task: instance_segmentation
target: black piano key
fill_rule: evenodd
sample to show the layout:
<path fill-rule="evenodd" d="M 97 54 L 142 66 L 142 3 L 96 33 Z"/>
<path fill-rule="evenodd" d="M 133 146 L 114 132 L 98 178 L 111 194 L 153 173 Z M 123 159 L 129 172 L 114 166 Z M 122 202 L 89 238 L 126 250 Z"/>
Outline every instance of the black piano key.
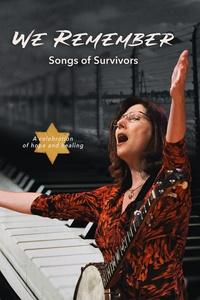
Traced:
<path fill-rule="evenodd" d="M 200 273 L 200 256 L 196 257 L 184 257 L 183 262 L 183 268 L 185 276 L 191 276 L 198 275 L 199 277 Z"/>
<path fill-rule="evenodd" d="M 194 237 L 188 236 L 186 244 L 186 246 L 199 246 L 200 244 L 200 236 L 196 235 L 198 236 L 192 236 Z"/>
<path fill-rule="evenodd" d="M 196 223 L 192 224 L 189 224 L 189 236 L 196 236 L 200 235 L 200 223 Z"/>
<path fill-rule="evenodd" d="M 72 220 L 67 221 L 66 226 L 68 227 L 72 227 L 85 228 L 87 226 L 88 222 L 86 221 L 74 219 L 70 219 Z"/>
<path fill-rule="evenodd" d="M 185 252 L 184 256 L 187 257 L 195 257 L 200 256 L 200 245 L 195 245 L 197 246 L 186 246 L 185 251 Z"/>
<path fill-rule="evenodd" d="M 200 287 L 199 289 L 200 285 L 200 275 L 195 276 L 193 275 L 194 276 L 190 275 L 192 276 L 187 276 L 185 277 L 187 289 L 188 298 L 186 299 L 191 300 L 189 299 L 194 300 L 198 300 L 200 297 L 199 298 L 200 292 L 199 293 Z"/>
<path fill-rule="evenodd" d="M 94 239 L 97 226 L 97 224 L 90 222 L 89 222 L 85 228 L 84 232 L 80 235 L 81 238 L 86 239 Z"/>

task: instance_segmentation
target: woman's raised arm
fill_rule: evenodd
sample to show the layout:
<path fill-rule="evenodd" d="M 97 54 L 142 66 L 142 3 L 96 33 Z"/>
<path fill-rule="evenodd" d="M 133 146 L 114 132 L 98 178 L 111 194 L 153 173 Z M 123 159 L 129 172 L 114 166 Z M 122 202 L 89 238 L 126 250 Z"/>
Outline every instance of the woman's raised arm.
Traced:
<path fill-rule="evenodd" d="M 181 54 L 175 67 L 172 75 L 170 91 L 170 95 L 172 99 L 169 116 L 166 137 L 167 142 L 175 143 L 181 140 L 185 135 L 186 127 L 185 104 L 185 83 L 188 69 L 189 61 L 189 57 L 188 59 L 189 54 L 187 50 L 184 50 Z"/>
<path fill-rule="evenodd" d="M 19 212 L 29 214 L 31 214 L 31 205 L 34 199 L 36 199 L 40 194 L 40 193 L 20 192 L 16 192 L 0 191 L 0 207 L 1 207 L 13 210 Z"/>

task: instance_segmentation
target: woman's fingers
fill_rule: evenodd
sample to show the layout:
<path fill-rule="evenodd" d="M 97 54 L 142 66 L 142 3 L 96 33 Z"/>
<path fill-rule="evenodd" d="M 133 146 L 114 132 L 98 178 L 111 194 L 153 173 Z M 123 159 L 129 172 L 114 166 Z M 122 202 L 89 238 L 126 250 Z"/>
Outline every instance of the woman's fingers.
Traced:
<path fill-rule="evenodd" d="M 180 55 L 179 60 L 184 60 L 182 59 L 188 58 L 189 54 L 189 51 L 188 50 L 184 50 Z"/>
<path fill-rule="evenodd" d="M 189 54 L 188 50 L 184 50 L 180 55 L 176 65 L 172 74 L 170 91 L 170 95 L 175 98 L 177 98 L 182 92 L 182 95 L 185 87 L 186 78 L 189 64 Z"/>
<path fill-rule="evenodd" d="M 176 66 L 177 72 L 177 76 L 176 80 L 178 81 L 182 79 L 185 79 L 189 64 L 189 60 L 188 58 L 189 54 L 188 50 L 184 50 L 181 54 L 179 58 L 178 62 Z"/>
<path fill-rule="evenodd" d="M 184 50 L 179 57 L 177 64 L 177 66 L 181 65 L 185 65 L 188 66 L 189 62 L 189 54 L 188 50 Z"/>

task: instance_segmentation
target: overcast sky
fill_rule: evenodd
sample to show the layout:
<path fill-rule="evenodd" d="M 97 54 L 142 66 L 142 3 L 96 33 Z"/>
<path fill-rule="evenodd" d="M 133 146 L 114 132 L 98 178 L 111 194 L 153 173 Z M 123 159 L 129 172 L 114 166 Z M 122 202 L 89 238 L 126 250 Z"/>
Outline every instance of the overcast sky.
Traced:
<path fill-rule="evenodd" d="M 170 49 L 168 48 L 162 51 L 169 56 L 169 64 L 173 64 L 178 54 L 182 49 L 191 47 L 191 43 L 185 42 L 191 38 L 192 25 L 200 22 L 200 0 L 170 0 L 166 1 L 154 0 L 138 1 L 128 0 L 124 1 L 112 0 L 73 0 L 45 0 L 41 1 L 37 0 L 0 0 L 0 20 L 1 24 L 0 45 L 0 86 L 30 78 L 50 70 L 48 64 L 48 57 L 53 54 L 59 56 L 69 56 L 73 54 L 80 55 L 90 49 L 81 50 L 82 48 L 77 49 L 65 47 L 63 48 L 53 49 L 52 42 L 52 37 L 55 31 L 61 29 L 68 29 L 74 32 L 87 32 L 91 34 L 102 32 L 106 33 L 111 32 L 117 32 L 124 35 L 131 32 L 168 32 L 173 31 L 176 36 L 180 37 L 185 44 L 181 44 L 176 48 Z M 48 36 L 44 46 L 36 48 L 30 47 L 23 49 L 17 46 L 12 46 L 11 41 L 15 30 L 26 34 L 34 29 L 38 32 L 47 32 Z M 153 75 L 148 74 L 149 70 L 147 66 L 151 59 L 155 57 L 160 50 L 151 48 L 142 50 L 144 70 L 146 62 L 146 79 L 153 79 Z M 159 65 L 162 58 L 161 54 L 161 60 L 155 60 L 155 64 Z M 170 56 L 171 52 L 173 58 L 170 62 Z"/>

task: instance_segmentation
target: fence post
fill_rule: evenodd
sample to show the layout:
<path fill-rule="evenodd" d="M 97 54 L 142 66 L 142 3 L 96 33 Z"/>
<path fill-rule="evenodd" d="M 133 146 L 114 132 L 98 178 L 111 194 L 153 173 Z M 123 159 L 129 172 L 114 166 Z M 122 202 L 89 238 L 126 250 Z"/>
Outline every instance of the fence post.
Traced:
<path fill-rule="evenodd" d="M 37 91 L 37 78 L 36 80 L 35 78 L 30 81 L 31 91 L 32 96 L 31 98 L 32 114 L 32 123 L 35 125 L 37 122 L 37 109 L 36 105 Z"/>
<path fill-rule="evenodd" d="M 18 93 L 16 105 L 16 117 L 15 115 L 16 119 L 15 118 L 16 122 L 19 122 L 20 120 L 20 106 L 21 92 L 21 87 L 19 84 L 17 88 L 18 92 Z"/>
<path fill-rule="evenodd" d="M 59 120 L 60 105 L 59 88 L 59 71 L 56 71 L 53 75 L 53 95 L 54 99 L 52 99 L 52 100 L 55 105 L 55 121 L 57 126 L 58 126 Z"/>
<path fill-rule="evenodd" d="M 42 98 L 43 106 L 43 116 L 45 125 L 47 125 L 48 121 L 49 104 L 48 99 L 48 83 L 47 85 L 48 81 L 48 74 L 40 78 L 41 84 L 41 93 L 43 100 Z"/>
<path fill-rule="evenodd" d="M 138 96 L 139 94 L 139 79 L 138 64 L 135 65 L 134 62 L 131 66 L 132 75 L 131 80 L 132 78 L 132 95 L 134 96 Z M 136 50 L 134 47 L 132 53 L 131 58 L 136 58 Z"/>
<path fill-rule="evenodd" d="M 194 26 L 194 30 L 192 36 L 192 49 L 193 67 L 193 75 L 194 93 L 194 99 L 195 117 L 195 130 L 196 148 L 196 154 L 198 154 L 198 151 L 200 147 L 200 120 L 199 101 L 199 92 L 198 73 L 197 52 L 197 45 L 196 41 L 197 37 L 196 38 L 197 33 L 197 29 L 199 25 L 200 27 L 200 23 Z"/>
<path fill-rule="evenodd" d="M 99 140 L 102 136 L 103 132 L 103 111 L 102 94 L 102 70 L 100 65 L 97 65 L 96 70 L 96 91 L 97 97 L 96 106 L 97 124 L 97 136 Z"/>
<path fill-rule="evenodd" d="M 75 134 L 77 127 L 77 104 L 75 92 L 76 85 L 75 82 L 75 69 L 73 66 L 71 69 L 71 96 L 72 112 L 72 129 Z"/>

